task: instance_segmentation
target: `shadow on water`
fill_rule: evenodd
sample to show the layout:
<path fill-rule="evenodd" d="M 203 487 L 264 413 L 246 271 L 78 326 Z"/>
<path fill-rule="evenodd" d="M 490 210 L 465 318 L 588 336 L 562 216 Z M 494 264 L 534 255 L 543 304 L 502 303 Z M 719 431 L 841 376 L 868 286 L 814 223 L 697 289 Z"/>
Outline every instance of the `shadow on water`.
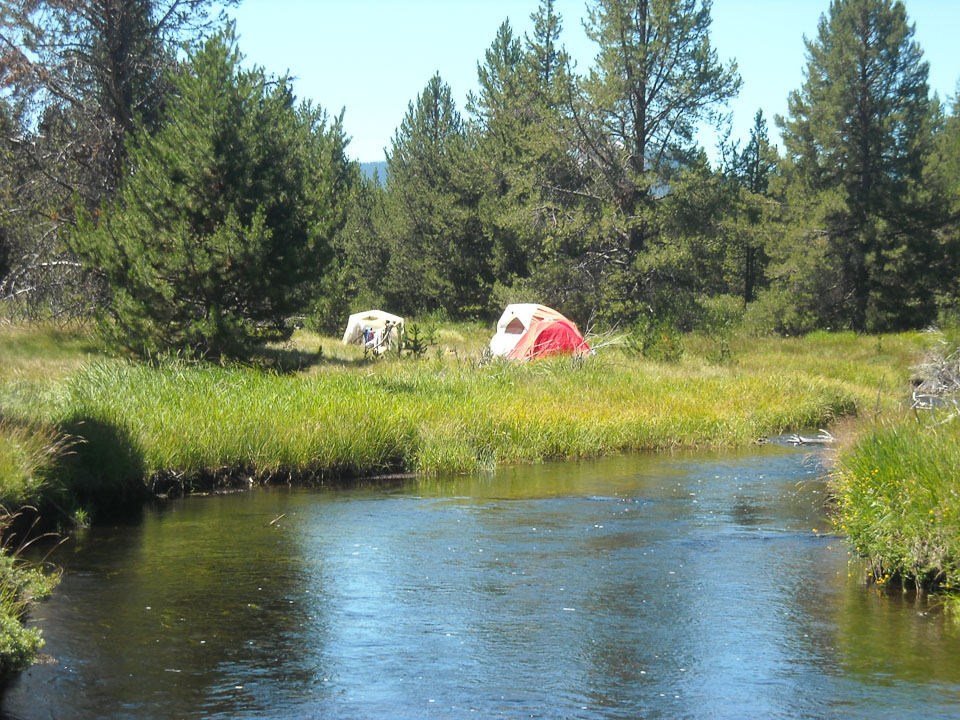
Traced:
<path fill-rule="evenodd" d="M 54 662 L 29 669 L 11 686 L 2 703 L 5 717 L 359 718 L 563 717 L 578 718 L 713 718 L 948 717 L 960 698 L 960 656 L 956 631 L 935 608 L 863 587 L 842 540 L 827 533 L 823 485 L 815 454 L 767 446 L 747 454 L 646 456 L 509 468 L 483 475 L 324 491 L 272 488 L 233 495 L 186 498 L 147 511 L 137 527 L 95 528 L 58 552 L 65 574 L 61 589 L 36 613 Z"/>
<path fill-rule="evenodd" d="M 99 510 L 95 522 L 110 522 L 120 518 L 137 518 L 149 496 L 147 489 L 143 482 L 145 472 L 142 454 L 127 432 L 120 428 L 93 418 L 75 416 L 61 426 L 68 435 L 79 438 L 62 461 L 64 467 L 65 489 L 69 500 L 82 508 L 95 507 Z"/>

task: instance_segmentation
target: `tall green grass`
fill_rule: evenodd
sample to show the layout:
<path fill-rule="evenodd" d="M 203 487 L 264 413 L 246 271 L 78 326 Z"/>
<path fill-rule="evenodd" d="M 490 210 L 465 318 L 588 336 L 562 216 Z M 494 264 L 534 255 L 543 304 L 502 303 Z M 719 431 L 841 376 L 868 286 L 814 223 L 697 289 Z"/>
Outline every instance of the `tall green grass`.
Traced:
<path fill-rule="evenodd" d="M 10 539 L 9 527 L 21 518 L 18 510 L 30 505 L 48 505 L 55 498 L 60 499 L 63 491 L 62 462 L 74 441 L 50 420 L 62 406 L 61 380 L 82 366 L 96 351 L 96 345 L 81 327 L 64 328 L 49 324 L 27 326 L 3 324 L 0 328 L 0 536 Z M 58 574 L 23 561 L 18 547 L 9 547 L 6 542 L 0 546 L 0 682 L 32 663 L 44 644 L 40 631 L 24 624 L 23 619 L 30 605 L 46 596 L 58 580 Z"/>
<path fill-rule="evenodd" d="M 928 588 L 950 588 L 960 582 L 960 422 L 954 421 L 933 428 L 911 416 L 877 425 L 861 433 L 852 447 L 840 455 L 833 476 L 833 490 L 837 499 L 836 524 L 870 565 L 870 579 L 878 583 L 898 582 Z"/>
<path fill-rule="evenodd" d="M 82 434 L 85 426 L 115 428 L 139 459 L 145 476 L 168 472 L 187 478 L 227 473 L 233 469 L 256 476 L 284 473 L 322 477 L 404 471 L 430 474 L 471 471 L 494 464 L 592 456 L 618 452 L 683 447 L 744 445 L 765 434 L 818 425 L 855 410 L 856 397 L 835 383 L 802 374 L 723 372 L 708 368 L 670 368 L 624 360 L 593 358 L 579 367 L 565 357 L 524 364 L 497 364 L 482 368 L 447 362 L 392 362 L 357 370 L 335 369 L 307 375 L 282 375 L 242 369 L 167 363 L 156 367 L 127 362 L 102 360 L 90 364 L 69 379 L 62 415 L 64 424 Z"/>
<path fill-rule="evenodd" d="M 11 324 L 0 321 L 0 382 L 7 383 L 19 380 L 47 382 L 71 372 L 99 352 L 100 346 L 92 337 L 90 329 L 80 325 L 60 326 L 50 323 L 28 324 Z"/>
<path fill-rule="evenodd" d="M 35 341 L 24 330 L 3 341 L 16 369 L 0 375 L 0 409 L 23 425 L 54 427 L 79 440 L 59 466 L 59 488 L 50 489 L 50 474 L 21 472 L 23 490 L 9 493 L 12 502 L 34 502 L 53 491 L 74 495 L 74 505 L 136 504 L 146 493 L 145 479 L 154 481 L 153 490 L 206 485 L 213 479 L 232 482 L 294 476 L 316 480 L 403 471 L 430 474 L 473 471 L 499 464 L 671 448 L 741 446 L 768 434 L 820 426 L 838 416 L 896 410 L 905 392 L 909 361 L 922 339 L 917 334 L 877 337 L 819 333 L 803 339 L 741 338 L 733 340 L 731 357 L 720 366 L 708 360 L 713 353 L 707 342 L 691 338 L 682 362 L 658 364 L 610 347 L 581 363 L 562 357 L 521 364 L 499 363 L 478 367 L 476 350 L 490 331 L 480 325 L 440 327 L 443 342 L 420 361 L 390 359 L 374 363 L 333 339 L 299 333 L 291 343 L 272 349 L 274 365 L 304 367 L 300 372 L 283 374 L 254 368 L 200 366 L 174 361 L 144 364 L 98 356 L 93 362 L 81 335 L 61 336 L 44 327 Z M 53 435 L 37 435 L 40 455 L 59 440 Z M 15 454 L 8 441 L 0 450 L 8 463 Z M 37 382 L 37 368 L 47 369 L 49 380 Z"/>
<path fill-rule="evenodd" d="M 38 422 L 19 423 L 0 417 L 0 508 L 10 508 L 14 510 L 35 502 L 46 495 L 48 490 L 57 483 L 58 461 L 67 450 L 71 441 L 56 429 Z"/>

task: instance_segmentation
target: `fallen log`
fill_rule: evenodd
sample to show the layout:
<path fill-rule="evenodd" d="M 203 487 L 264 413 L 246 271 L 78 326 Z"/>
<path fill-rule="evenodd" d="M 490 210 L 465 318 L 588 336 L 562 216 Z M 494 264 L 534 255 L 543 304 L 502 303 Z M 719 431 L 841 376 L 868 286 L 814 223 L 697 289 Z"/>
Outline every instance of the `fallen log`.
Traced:
<path fill-rule="evenodd" d="M 813 437 L 807 436 L 802 436 L 796 433 L 787 438 L 787 442 L 796 445 L 829 444 L 835 442 L 835 437 L 826 430 L 820 429 L 819 434 Z"/>

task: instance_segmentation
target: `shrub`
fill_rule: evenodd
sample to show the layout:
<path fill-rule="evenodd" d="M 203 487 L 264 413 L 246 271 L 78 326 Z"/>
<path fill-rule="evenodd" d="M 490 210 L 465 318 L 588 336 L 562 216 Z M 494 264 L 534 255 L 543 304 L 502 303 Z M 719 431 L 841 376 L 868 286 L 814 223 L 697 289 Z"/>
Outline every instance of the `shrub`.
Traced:
<path fill-rule="evenodd" d="M 788 336 L 801 335 L 816 328 L 818 323 L 818 315 L 798 305 L 795 298 L 785 290 L 770 288 L 760 292 L 757 300 L 747 306 L 743 319 L 744 328 L 755 334 L 765 334 L 772 333 Z"/>
<path fill-rule="evenodd" d="M 35 564 L 26 562 L 19 557 L 19 553 L 0 546 L 0 682 L 15 672 L 21 671 L 34 661 L 44 642 L 38 629 L 26 627 L 23 623 L 24 616 L 30 604 L 47 596 L 59 580 L 59 573 L 46 574 Z M 5 534 L 14 517 L 4 514 L 0 519 L 0 534 Z"/>
<path fill-rule="evenodd" d="M 956 470 L 960 465 L 960 425 L 957 421 L 936 427 L 927 427 L 911 418 L 876 426 L 861 434 L 852 448 L 841 454 L 833 476 L 833 487 L 838 499 L 835 523 L 870 565 L 871 579 L 879 583 L 895 580 L 932 588 L 955 586 L 960 578 L 960 483 Z"/>
<path fill-rule="evenodd" d="M 683 336 L 670 320 L 664 319 L 655 320 L 642 317 L 633 325 L 627 344 L 630 349 L 653 361 L 670 363 L 679 361 L 683 355 Z"/>
<path fill-rule="evenodd" d="M 261 69 L 243 70 L 231 28 L 209 40 L 173 80 L 175 86 L 159 133 L 140 132 L 129 153 L 130 168 L 116 201 L 91 217 L 84 217 L 71 243 L 87 267 L 104 276 L 114 294 L 100 328 L 115 345 L 142 356 L 174 350 L 205 358 L 246 357 L 250 349 L 286 331 L 286 317 L 302 311 L 329 254 L 330 237 L 343 225 L 346 188 L 352 173 L 343 153 L 346 142 L 339 120 L 329 123 L 326 114 L 308 104 L 296 107 L 288 79 L 270 82 Z"/>

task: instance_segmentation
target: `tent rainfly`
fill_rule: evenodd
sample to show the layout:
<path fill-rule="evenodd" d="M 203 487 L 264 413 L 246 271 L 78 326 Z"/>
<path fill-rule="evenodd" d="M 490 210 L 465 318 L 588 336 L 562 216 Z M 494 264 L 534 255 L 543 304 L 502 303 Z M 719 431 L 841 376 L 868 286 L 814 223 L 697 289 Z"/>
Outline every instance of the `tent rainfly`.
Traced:
<path fill-rule="evenodd" d="M 575 324 L 557 311 L 542 305 L 530 303 L 508 305 L 497 324 L 497 331 L 490 343 L 491 354 L 497 356 L 520 360 L 560 353 L 574 353 L 581 354 L 589 352 L 590 348 Z"/>
<path fill-rule="evenodd" d="M 365 345 L 379 353 L 384 352 L 398 340 L 404 329 L 404 318 L 378 310 L 371 310 L 350 315 L 343 338 L 343 344 Z"/>

